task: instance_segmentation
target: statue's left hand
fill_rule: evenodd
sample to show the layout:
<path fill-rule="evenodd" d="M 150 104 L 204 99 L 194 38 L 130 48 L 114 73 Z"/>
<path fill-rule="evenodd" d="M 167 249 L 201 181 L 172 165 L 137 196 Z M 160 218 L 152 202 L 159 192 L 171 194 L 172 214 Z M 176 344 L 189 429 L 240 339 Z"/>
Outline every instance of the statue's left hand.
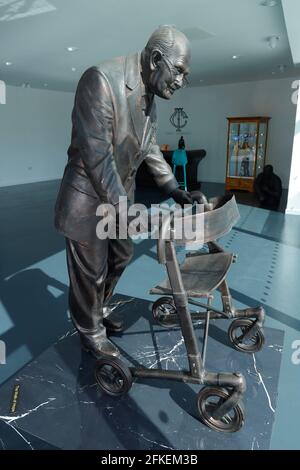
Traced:
<path fill-rule="evenodd" d="M 199 204 L 207 204 L 208 202 L 208 201 L 205 195 L 200 191 L 196 190 L 197 191 L 192 191 L 189 193 L 191 196 L 193 200 L 193 202 L 197 202 Z"/>
<path fill-rule="evenodd" d="M 170 193 L 170 195 L 175 201 L 177 203 L 181 206 L 183 207 L 186 204 L 193 204 L 193 199 L 190 193 L 185 191 L 178 188 L 176 189 Z"/>

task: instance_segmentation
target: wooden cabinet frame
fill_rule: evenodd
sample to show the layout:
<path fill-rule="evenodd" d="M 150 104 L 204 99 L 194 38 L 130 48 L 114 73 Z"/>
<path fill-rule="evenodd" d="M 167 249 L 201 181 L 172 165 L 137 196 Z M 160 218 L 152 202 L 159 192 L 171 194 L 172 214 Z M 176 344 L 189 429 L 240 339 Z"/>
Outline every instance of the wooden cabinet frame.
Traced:
<path fill-rule="evenodd" d="M 226 190 L 237 189 L 252 192 L 254 191 L 254 182 L 255 178 L 262 170 L 265 164 L 268 139 L 268 133 L 270 117 L 233 117 L 227 118 L 228 122 L 227 154 L 226 167 Z M 229 164 L 231 156 L 230 152 L 231 146 L 231 140 L 232 136 L 231 131 L 231 127 L 234 123 L 238 125 L 238 147 L 241 134 L 240 132 L 241 124 L 256 124 L 256 141 L 254 159 L 254 171 L 252 176 L 241 176 L 238 171 L 239 161 L 239 155 L 237 155 L 236 166 L 236 175 L 234 176 L 229 173 Z M 264 145 L 261 164 L 262 168 L 258 171 L 258 162 L 259 142 L 262 124 L 266 124 L 266 132 L 264 141 Z"/>

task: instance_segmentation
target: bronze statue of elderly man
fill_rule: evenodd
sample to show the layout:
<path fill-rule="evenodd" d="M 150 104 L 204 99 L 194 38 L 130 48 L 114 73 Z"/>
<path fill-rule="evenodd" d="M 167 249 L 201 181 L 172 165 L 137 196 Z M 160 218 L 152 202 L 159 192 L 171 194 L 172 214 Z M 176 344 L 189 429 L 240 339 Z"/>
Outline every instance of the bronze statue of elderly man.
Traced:
<path fill-rule="evenodd" d="M 131 239 L 99 239 L 96 234 L 96 226 L 99 219 L 95 213 L 100 204 L 109 203 L 115 206 L 118 213 L 119 196 L 125 196 L 133 202 L 135 183 L 135 175 L 140 164 L 145 161 L 157 185 L 180 205 L 193 203 L 191 194 L 180 189 L 156 142 L 156 109 L 154 95 L 169 100 L 175 91 L 184 86 L 190 65 L 190 45 L 184 34 L 171 26 L 162 26 L 152 34 L 142 52 L 104 62 L 85 71 L 78 84 L 72 116 L 73 125 L 71 143 L 68 152 L 68 158 L 56 204 L 55 224 L 57 229 L 66 237 L 67 262 L 70 282 L 69 295 L 69 306 L 73 322 L 80 335 L 82 347 L 98 358 L 104 355 L 119 356 L 118 348 L 107 338 L 107 334 L 122 331 L 123 323 L 121 318 L 105 316 L 105 308 L 122 273 L 132 257 L 133 248 Z"/>

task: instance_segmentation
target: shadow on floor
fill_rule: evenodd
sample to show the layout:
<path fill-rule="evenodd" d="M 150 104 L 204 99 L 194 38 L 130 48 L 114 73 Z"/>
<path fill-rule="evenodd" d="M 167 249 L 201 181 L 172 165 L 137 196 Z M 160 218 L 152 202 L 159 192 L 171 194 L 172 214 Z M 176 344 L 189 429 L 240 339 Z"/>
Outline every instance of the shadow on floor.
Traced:
<path fill-rule="evenodd" d="M 7 356 L 11 355 L 16 350 L 24 345 L 27 347 L 33 357 L 35 357 L 56 341 L 58 336 L 64 334 L 66 330 L 70 328 L 70 322 L 67 315 L 67 296 L 68 288 L 66 285 L 47 275 L 40 269 L 29 269 L 18 273 L 6 280 L 0 281 L 0 298 L 14 326 L 1 336 L 1 340 L 7 345 Z"/>

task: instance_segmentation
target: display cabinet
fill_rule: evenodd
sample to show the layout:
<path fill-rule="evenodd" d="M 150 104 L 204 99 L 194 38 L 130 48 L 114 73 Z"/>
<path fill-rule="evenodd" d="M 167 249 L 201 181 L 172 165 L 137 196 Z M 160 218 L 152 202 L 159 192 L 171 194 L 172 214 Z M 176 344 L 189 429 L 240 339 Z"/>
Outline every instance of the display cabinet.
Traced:
<path fill-rule="evenodd" d="M 227 163 L 226 168 L 226 190 L 236 189 L 254 192 L 254 180 L 258 174 L 262 172 L 265 162 L 268 133 L 268 128 L 270 117 L 235 117 L 228 119 Z"/>

